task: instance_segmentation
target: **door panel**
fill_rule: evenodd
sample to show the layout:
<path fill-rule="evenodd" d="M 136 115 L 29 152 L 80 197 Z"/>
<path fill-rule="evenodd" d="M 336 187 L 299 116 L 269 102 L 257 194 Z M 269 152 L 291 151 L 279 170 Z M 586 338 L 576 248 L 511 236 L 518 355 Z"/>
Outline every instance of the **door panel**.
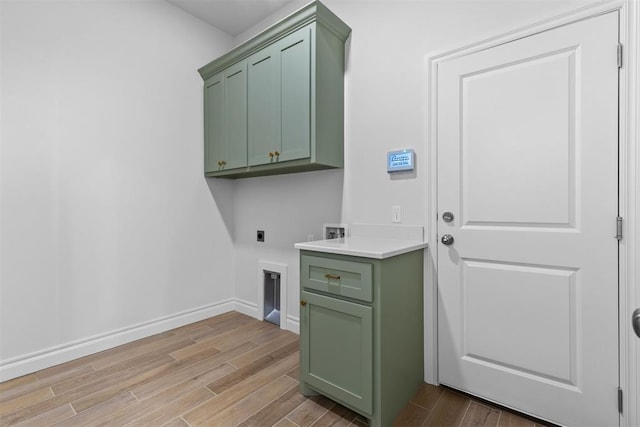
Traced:
<path fill-rule="evenodd" d="M 246 62 L 243 61 L 235 65 L 225 71 L 226 95 L 226 102 L 227 156 L 225 169 L 230 169 L 240 167 L 245 167 L 247 164 L 247 89 Z"/>
<path fill-rule="evenodd" d="M 538 57 L 526 58 L 510 63 L 462 76 L 461 160 L 463 198 L 462 205 L 463 225 L 478 225 L 569 226 L 575 213 L 575 120 L 576 86 L 575 48 Z M 545 99 L 545 107 L 540 109 L 539 99 Z M 488 156 L 484 153 L 500 153 L 500 155 Z M 522 81 L 534 83 L 523 86 Z"/>
<path fill-rule="evenodd" d="M 278 75 L 279 71 L 274 46 L 264 49 L 248 58 L 248 160 L 249 166 L 264 164 L 272 162 L 274 157 L 268 155 L 275 150 L 280 138 L 280 104 Z"/>
<path fill-rule="evenodd" d="M 453 212 L 453 222 L 438 221 L 438 235 L 451 234 L 455 239 L 452 245 L 438 244 L 439 341 L 439 379 L 442 383 L 560 424 L 617 426 L 618 347 L 617 242 L 614 238 L 617 212 L 617 70 L 618 13 L 609 13 L 439 63 L 437 73 L 438 212 Z"/>
<path fill-rule="evenodd" d="M 373 413 L 373 311 L 371 307 L 313 293 L 301 291 L 301 299 L 307 303 L 301 307 L 301 379 L 319 391 L 323 391 L 360 410 L 367 414 Z"/>
<path fill-rule="evenodd" d="M 472 260 L 463 260 L 462 285 L 464 298 L 463 345 L 462 353 L 467 361 L 482 364 L 492 364 L 495 369 L 512 370 L 514 374 L 538 377 L 575 385 L 577 364 L 575 351 L 576 343 L 576 270 L 517 263 L 503 263 Z M 543 329 L 545 334 L 533 339 Z M 509 301 L 508 306 L 503 303 Z"/>
<path fill-rule="evenodd" d="M 224 101 L 224 93 L 222 72 L 206 80 L 204 85 L 205 89 L 204 99 L 205 103 L 204 110 L 206 118 L 205 121 L 205 142 L 204 146 L 205 168 L 205 172 L 214 172 L 219 170 L 218 162 L 226 159 L 226 132 L 224 124 L 226 117 L 226 113 Z"/>
<path fill-rule="evenodd" d="M 283 161 L 310 157 L 310 112 L 311 102 L 310 98 L 311 90 L 311 50 L 310 46 L 311 28 L 305 28 L 294 33 L 279 42 L 278 47 L 280 54 L 280 69 L 282 120 L 282 135 L 279 160 Z"/>

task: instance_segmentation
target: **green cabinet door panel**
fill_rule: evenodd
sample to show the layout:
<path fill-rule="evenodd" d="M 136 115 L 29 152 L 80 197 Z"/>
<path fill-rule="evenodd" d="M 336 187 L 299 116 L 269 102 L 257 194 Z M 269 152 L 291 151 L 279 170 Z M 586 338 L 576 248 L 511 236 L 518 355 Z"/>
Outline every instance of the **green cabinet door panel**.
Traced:
<path fill-rule="evenodd" d="M 370 307 L 303 291 L 300 298 L 307 303 L 302 306 L 301 337 L 302 354 L 300 375 L 301 379 L 319 391 L 357 408 L 365 414 L 371 414 L 373 402 L 373 311 Z"/>
<path fill-rule="evenodd" d="M 280 71 L 281 123 L 281 136 L 278 149 L 280 154 L 276 161 L 284 161 L 305 158 L 310 156 L 311 120 L 310 112 L 311 108 L 311 57 L 310 40 L 313 30 L 309 27 L 304 27 L 280 41 L 277 45 L 277 50 L 279 54 Z"/>
<path fill-rule="evenodd" d="M 308 157 L 310 152 L 310 81 L 311 77 L 310 48 L 311 27 L 304 27 L 281 40 L 277 43 L 249 57 L 248 102 L 248 133 L 249 166 L 269 164 Z"/>
<path fill-rule="evenodd" d="M 205 172 L 216 172 L 219 168 L 218 162 L 226 158 L 225 129 L 224 125 L 225 121 L 226 111 L 224 107 L 224 99 L 223 76 L 221 73 L 206 80 L 204 87 L 205 143 L 204 148 Z"/>
<path fill-rule="evenodd" d="M 280 106 L 278 78 L 279 72 L 277 50 L 271 45 L 248 58 L 248 148 L 249 158 L 248 162 L 249 166 L 266 164 L 274 161 L 274 152 L 280 138 Z"/>
<path fill-rule="evenodd" d="M 232 169 L 247 166 L 247 99 L 246 62 L 242 61 L 226 70 L 224 74 L 225 81 L 226 97 L 226 128 L 227 132 L 226 141 L 226 160 L 225 169 Z"/>
<path fill-rule="evenodd" d="M 212 173 L 246 167 L 247 163 L 247 104 L 246 93 L 247 89 L 246 76 L 246 60 L 241 62 L 206 80 L 204 88 L 205 136 L 205 169 L 206 173 Z"/>

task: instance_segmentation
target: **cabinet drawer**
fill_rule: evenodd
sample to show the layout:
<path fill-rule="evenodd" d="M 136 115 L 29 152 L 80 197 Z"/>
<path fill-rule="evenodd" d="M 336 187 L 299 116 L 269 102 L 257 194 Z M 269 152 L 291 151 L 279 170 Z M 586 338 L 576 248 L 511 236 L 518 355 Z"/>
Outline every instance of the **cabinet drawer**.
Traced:
<path fill-rule="evenodd" d="M 301 255 L 301 284 L 303 288 L 316 290 L 372 303 L 372 265 L 368 263 L 344 260 L 331 259 L 317 256 L 305 255 Z"/>

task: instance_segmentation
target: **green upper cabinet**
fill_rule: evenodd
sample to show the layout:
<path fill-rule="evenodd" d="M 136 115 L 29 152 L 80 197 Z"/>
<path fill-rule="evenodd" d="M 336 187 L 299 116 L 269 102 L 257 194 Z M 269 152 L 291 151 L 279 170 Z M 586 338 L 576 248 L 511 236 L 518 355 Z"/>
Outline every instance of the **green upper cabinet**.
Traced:
<path fill-rule="evenodd" d="M 280 74 L 281 136 L 278 148 L 280 154 L 278 161 L 285 161 L 309 157 L 311 141 L 311 69 L 309 65 L 311 61 L 310 41 L 312 36 L 313 28 L 309 27 L 304 27 L 277 43 L 277 52 L 279 56 Z"/>
<path fill-rule="evenodd" d="M 230 52 L 199 69 L 204 80 L 205 116 L 205 175 L 210 176 L 237 178 L 343 167 L 344 89 L 344 43 L 350 32 L 350 28 L 318 1 L 309 4 Z"/>
<path fill-rule="evenodd" d="M 246 61 L 242 61 L 205 80 L 204 88 L 205 134 L 205 173 L 210 174 L 246 167 L 247 163 L 247 96 Z"/>
<path fill-rule="evenodd" d="M 250 117 L 248 128 L 248 138 L 249 166 L 269 163 L 273 159 L 280 137 L 280 101 L 278 84 L 280 80 L 278 72 L 278 59 L 275 46 L 269 46 L 248 58 L 249 68 L 248 77 L 249 81 L 248 102 L 248 117 Z"/>
<path fill-rule="evenodd" d="M 272 45 L 249 57 L 248 88 L 248 132 L 249 166 L 271 164 L 310 157 L 311 131 L 310 121 L 311 97 L 311 53 L 310 42 L 313 29 L 307 25 Z"/>
<path fill-rule="evenodd" d="M 223 78 L 222 73 L 220 73 L 204 81 L 204 100 L 205 128 L 204 133 L 205 143 L 204 147 L 205 173 L 211 173 L 216 171 L 221 168 L 223 159 L 226 155 L 225 131 L 224 127 L 226 112 L 224 105 L 224 97 Z"/>

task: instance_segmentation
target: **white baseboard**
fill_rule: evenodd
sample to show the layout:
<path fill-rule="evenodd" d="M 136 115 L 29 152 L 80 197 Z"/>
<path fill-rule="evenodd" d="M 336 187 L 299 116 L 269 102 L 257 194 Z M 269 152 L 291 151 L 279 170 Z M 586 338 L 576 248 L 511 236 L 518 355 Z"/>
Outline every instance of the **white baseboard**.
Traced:
<path fill-rule="evenodd" d="M 257 304 L 247 301 L 236 298 L 233 301 L 233 310 L 251 317 L 255 318 L 259 320 L 264 320 L 259 314 Z"/>
<path fill-rule="evenodd" d="M 287 316 L 286 329 L 299 335 L 300 331 L 300 323 L 299 318 L 298 318 L 291 316 Z"/>
<path fill-rule="evenodd" d="M 5 381 L 98 352 L 179 327 L 234 310 L 244 312 L 238 309 L 234 299 L 229 299 L 217 303 L 201 307 L 131 326 L 112 331 L 21 356 L 6 360 L 0 362 L 0 382 Z"/>
<path fill-rule="evenodd" d="M 231 311 L 235 311 L 252 317 L 261 320 L 256 304 L 238 299 L 228 299 L 221 302 L 175 314 L 91 337 L 6 360 L 0 362 L 0 382 L 2 382 L 44 369 L 108 349 L 173 329 Z M 287 315 L 285 329 L 299 334 L 299 319 Z"/>

